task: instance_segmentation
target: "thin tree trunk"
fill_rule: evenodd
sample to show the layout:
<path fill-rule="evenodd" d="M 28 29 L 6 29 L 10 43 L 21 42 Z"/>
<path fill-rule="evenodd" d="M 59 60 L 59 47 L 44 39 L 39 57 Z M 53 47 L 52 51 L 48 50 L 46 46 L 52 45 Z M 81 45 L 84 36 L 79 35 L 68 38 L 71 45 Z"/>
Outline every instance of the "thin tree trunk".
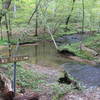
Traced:
<path fill-rule="evenodd" d="M 38 10 L 36 13 L 36 22 L 35 25 L 36 23 L 35 32 L 35 36 L 38 36 Z"/>
<path fill-rule="evenodd" d="M 16 12 L 17 8 L 16 10 L 16 4 L 14 2 L 13 11 L 13 15 L 15 19 L 16 17 Z"/>
<path fill-rule="evenodd" d="M 9 34 L 11 38 L 12 34 L 12 30 L 11 25 L 10 13 L 9 11 Z"/>
<path fill-rule="evenodd" d="M 30 22 L 32 19 L 35 13 L 36 13 L 39 6 L 42 0 L 39 0 L 37 4 L 37 1 L 37 0 L 36 1 L 37 5 L 36 3 L 36 7 L 30 18 L 28 22 L 29 25 L 30 23 Z"/>
<path fill-rule="evenodd" d="M 11 50 L 10 37 L 9 28 L 8 24 L 7 15 L 5 15 L 6 28 L 8 41 L 9 51 L 9 56 L 11 56 Z"/>
<path fill-rule="evenodd" d="M 1 15 L 0 19 L 0 23 L 1 29 L 1 40 L 3 40 L 2 29 L 2 19 L 1 21 L 2 17 Z M 2 10 L 3 8 L 3 0 L 2 1 Z"/>
<path fill-rule="evenodd" d="M 3 9 L 7 9 L 8 10 L 10 6 L 12 0 L 5 0 L 3 3 Z"/>
<path fill-rule="evenodd" d="M 68 29 L 68 24 L 71 16 L 74 9 L 75 0 L 73 0 L 73 2 L 70 14 L 69 15 L 67 18 L 65 23 L 66 27 L 65 28 L 65 33 Z"/>
<path fill-rule="evenodd" d="M 36 1 L 36 14 L 35 12 L 36 16 L 36 21 L 35 26 L 36 24 L 35 31 L 35 36 L 38 36 L 38 6 L 37 8 L 38 4 L 37 0 Z"/>
<path fill-rule="evenodd" d="M 2 28 L 2 22 L 0 21 L 1 33 L 1 40 L 3 40 Z"/>
<path fill-rule="evenodd" d="M 82 28 L 81 39 L 80 46 L 80 50 L 82 50 L 82 45 L 84 32 L 84 21 L 85 15 L 84 8 L 85 10 L 84 5 L 84 0 L 82 0 L 82 2 L 83 14 L 82 24 Z"/>

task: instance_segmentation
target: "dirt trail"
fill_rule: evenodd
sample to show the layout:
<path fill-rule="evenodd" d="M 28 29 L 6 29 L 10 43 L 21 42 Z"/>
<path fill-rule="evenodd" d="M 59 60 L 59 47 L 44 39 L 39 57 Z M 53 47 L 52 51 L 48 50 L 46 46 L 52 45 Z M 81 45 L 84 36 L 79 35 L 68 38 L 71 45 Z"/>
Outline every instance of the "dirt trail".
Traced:
<path fill-rule="evenodd" d="M 62 71 L 64 71 L 62 69 L 58 68 L 56 69 L 52 67 L 47 67 L 33 64 L 26 64 L 23 66 L 27 69 L 33 69 L 35 72 L 43 74 L 47 76 L 46 82 L 47 81 L 51 82 L 49 81 L 53 82 L 56 82 L 60 76 L 61 72 Z"/>

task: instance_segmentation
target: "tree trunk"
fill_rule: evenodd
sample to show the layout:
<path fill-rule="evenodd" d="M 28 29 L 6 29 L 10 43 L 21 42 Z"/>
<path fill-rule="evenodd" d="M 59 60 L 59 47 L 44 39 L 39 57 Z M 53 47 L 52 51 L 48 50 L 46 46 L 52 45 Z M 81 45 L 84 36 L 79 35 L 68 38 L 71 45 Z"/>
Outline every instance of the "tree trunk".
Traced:
<path fill-rule="evenodd" d="M 0 73 L 0 100 L 13 100 L 14 95 L 12 87 L 11 82 L 4 74 Z"/>
<path fill-rule="evenodd" d="M 73 2 L 70 14 L 69 15 L 66 20 L 65 25 L 66 25 L 65 30 L 65 32 L 70 29 L 68 29 L 68 24 L 71 16 L 74 9 L 75 0 L 73 0 Z"/>
<path fill-rule="evenodd" d="M 9 52 L 9 58 L 11 55 L 11 50 L 10 37 L 10 33 L 8 23 L 7 15 L 5 13 L 5 18 L 6 26 L 7 36 L 8 40 Z"/>
<path fill-rule="evenodd" d="M 35 36 L 38 36 L 38 6 L 37 8 L 38 5 L 37 0 L 36 1 L 36 21 L 35 26 L 36 24 L 35 31 Z"/>
<path fill-rule="evenodd" d="M 15 3 L 14 2 L 13 9 L 13 14 L 14 18 L 16 18 L 16 14 L 17 8 Z"/>
<path fill-rule="evenodd" d="M 1 32 L 1 40 L 3 40 L 2 28 L 2 23 L 0 19 L 0 24 L 1 30 L 0 34 Z"/>
<path fill-rule="evenodd" d="M 7 9 L 8 10 L 10 6 L 12 0 L 4 0 L 3 3 L 3 9 Z"/>

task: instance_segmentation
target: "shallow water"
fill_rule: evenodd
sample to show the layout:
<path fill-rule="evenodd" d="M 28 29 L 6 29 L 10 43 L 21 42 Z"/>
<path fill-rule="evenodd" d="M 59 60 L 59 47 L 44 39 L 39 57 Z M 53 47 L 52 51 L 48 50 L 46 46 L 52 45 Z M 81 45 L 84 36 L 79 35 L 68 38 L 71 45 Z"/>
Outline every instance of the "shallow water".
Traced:
<path fill-rule="evenodd" d="M 98 86 L 100 86 L 100 65 L 94 66 L 89 65 L 85 64 L 77 63 L 73 62 L 75 63 L 66 63 L 62 65 L 65 70 L 66 71 L 70 73 L 68 74 L 71 74 L 74 78 L 78 80 L 84 85 L 87 87 L 95 86 L 93 87 Z"/>
<path fill-rule="evenodd" d="M 60 45 L 65 44 L 69 44 L 79 42 L 81 41 L 82 38 L 83 40 L 87 38 L 88 37 L 90 36 L 85 34 L 84 35 L 78 34 L 73 34 L 71 35 L 65 35 L 56 39 L 57 44 Z"/>
<path fill-rule="evenodd" d="M 62 64 L 70 61 L 69 59 L 61 57 L 57 52 L 57 51 L 53 43 L 51 42 L 47 42 L 48 41 L 44 42 L 37 43 L 39 44 L 37 45 L 28 45 L 24 46 L 26 45 L 21 46 L 20 45 L 18 49 L 16 53 L 15 47 L 13 47 L 12 54 L 13 55 L 27 55 L 31 58 L 27 61 L 26 61 L 27 63 L 36 64 L 48 66 L 52 67 L 50 66 L 56 67 L 61 65 Z M 8 50 L 6 47 L 4 50 L 3 48 L 0 52 L 2 56 L 8 55 Z"/>

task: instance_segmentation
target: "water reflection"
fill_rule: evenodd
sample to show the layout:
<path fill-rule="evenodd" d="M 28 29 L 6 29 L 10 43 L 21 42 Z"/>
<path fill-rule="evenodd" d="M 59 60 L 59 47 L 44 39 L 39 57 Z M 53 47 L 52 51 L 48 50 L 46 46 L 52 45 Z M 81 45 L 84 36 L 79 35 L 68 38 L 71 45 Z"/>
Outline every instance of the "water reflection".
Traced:
<path fill-rule="evenodd" d="M 17 53 L 18 54 L 15 54 L 15 46 L 14 46 L 12 51 L 12 55 L 28 55 L 30 56 L 30 59 L 27 61 L 25 62 L 32 64 L 36 64 L 48 66 L 53 66 L 55 67 L 60 65 L 66 62 L 69 62 L 70 60 L 66 58 L 61 57 L 57 52 L 56 48 L 55 48 L 53 43 L 51 42 L 47 42 L 48 41 L 44 42 L 37 43 L 39 44 L 37 45 L 28 45 L 24 46 L 26 45 L 22 46 L 19 46 Z M 6 53 L 8 52 L 8 48 L 4 48 L 3 50 L 0 50 L 1 55 L 6 56 L 7 56 Z"/>

